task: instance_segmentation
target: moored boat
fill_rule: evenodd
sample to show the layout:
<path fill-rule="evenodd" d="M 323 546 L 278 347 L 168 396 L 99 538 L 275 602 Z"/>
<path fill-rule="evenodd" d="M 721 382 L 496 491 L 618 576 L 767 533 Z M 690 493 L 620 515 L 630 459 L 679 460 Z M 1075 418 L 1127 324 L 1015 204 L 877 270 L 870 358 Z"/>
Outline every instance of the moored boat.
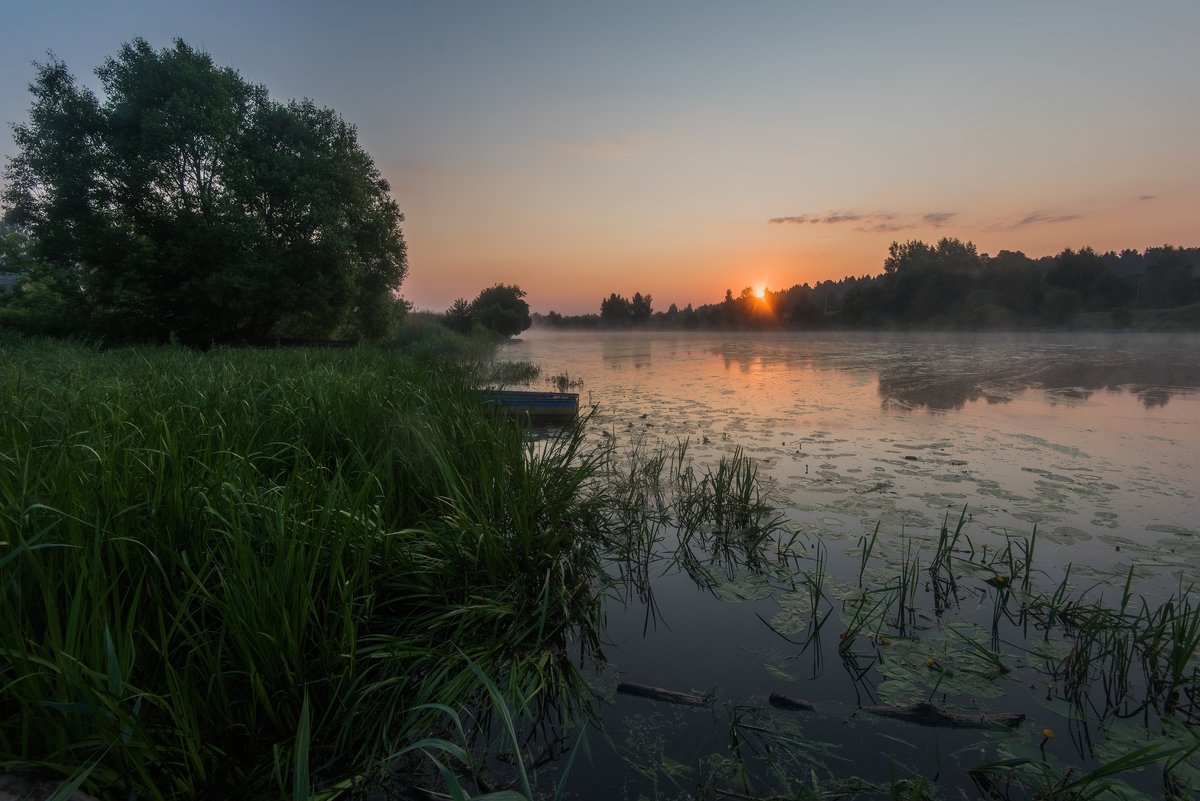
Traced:
<path fill-rule="evenodd" d="M 482 390 L 483 402 L 498 406 L 511 416 L 527 419 L 532 423 L 542 424 L 568 422 L 578 414 L 579 398 L 577 393 L 506 390 Z"/>

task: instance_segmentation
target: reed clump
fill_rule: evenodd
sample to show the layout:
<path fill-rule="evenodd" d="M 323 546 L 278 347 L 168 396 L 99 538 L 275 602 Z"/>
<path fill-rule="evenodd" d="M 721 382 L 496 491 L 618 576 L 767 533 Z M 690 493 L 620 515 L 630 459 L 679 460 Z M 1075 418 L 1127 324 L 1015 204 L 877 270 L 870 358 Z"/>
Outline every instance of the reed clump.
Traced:
<path fill-rule="evenodd" d="M 109 350 L 6 337 L 0 341 L 0 766 L 76 778 L 91 792 L 108 797 L 172 798 L 306 795 L 346 780 L 419 735 L 448 703 L 460 708 L 483 691 L 476 674 L 490 675 L 507 697 L 567 707 L 583 695 L 565 647 L 595 646 L 601 620 L 595 531 L 603 517 L 594 479 L 595 460 L 574 428 L 535 449 L 516 427 L 488 413 L 455 367 L 378 349 L 196 352 L 171 347 Z"/>

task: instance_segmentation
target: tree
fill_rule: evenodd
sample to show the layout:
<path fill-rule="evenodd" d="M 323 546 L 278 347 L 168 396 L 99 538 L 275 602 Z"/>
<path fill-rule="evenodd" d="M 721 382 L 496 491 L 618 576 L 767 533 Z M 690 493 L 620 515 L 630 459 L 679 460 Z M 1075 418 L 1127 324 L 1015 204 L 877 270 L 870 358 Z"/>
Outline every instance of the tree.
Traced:
<path fill-rule="evenodd" d="M 1065 325 L 1070 323 L 1082 305 L 1080 294 L 1077 290 L 1058 286 L 1051 286 L 1043 295 L 1041 308 L 1043 320 L 1047 323 L 1054 325 Z"/>
<path fill-rule="evenodd" d="M 450 329 L 463 334 L 469 333 L 475 325 L 475 321 L 470 304 L 464 298 L 457 298 L 445 312 L 444 323 Z"/>
<path fill-rule="evenodd" d="M 1147 249 L 1145 256 L 1145 289 L 1142 299 L 1145 306 L 1162 308 L 1188 304 L 1198 295 L 1197 290 L 1200 286 L 1193 277 L 1194 269 L 1184 249 L 1165 245 L 1159 248 Z"/>
<path fill-rule="evenodd" d="M 1087 311 L 1097 311 L 1107 309 L 1120 304 L 1122 300 L 1130 294 L 1121 279 L 1112 270 L 1103 258 L 1091 248 L 1085 247 L 1076 252 L 1069 248 L 1055 257 L 1053 265 L 1044 277 L 1048 287 L 1062 289 L 1073 293 L 1078 305 Z M 1062 296 L 1051 304 L 1051 308 L 1056 309 L 1063 305 Z M 1072 315 L 1076 309 L 1068 303 L 1064 308 L 1068 308 Z"/>
<path fill-rule="evenodd" d="M 917 267 L 930 260 L 934 254 L 934 250 L 923 241 L 911 240 L 903 244 L 893 241 L 889 248 L 889 254 L 884 263 L 885 273 L 890 274 L 904 273 Z"/>
<path fill-rule="evenodd" d="M 649 321 L 652 314 L 652 297 L 649 295 L 642 296 L 640 292 L 636 292 L 630 302 L 629 307 L 633 324 L 643 324 Z"/>
<path fill-rule="evenodd" d="M 483 290 L 471 304 L 470 309 L 471 316 L 485 328 L 501 336 L 514 336 L 530 327 L 532 323 L 528 303 L 523 299 L 527 293 L 517 285 L 500 283 Z"/>
<path fill-rule="evenodd" d="M 622 327 L 630 325 L 633 320 L 633 309 L 630 300 L 616 293 L 612 293 L 609 297 L 602 300 L 600 308 L 600 317 L 605 325 Z"/>
<path fill-rule="evenodd" d="M 70 273 L 53 269 L 34 254 L 34 243 L 27 230 L 0 221 L 0 327 L 24 332 L 28 334 L 50 336 L 69 336 L 79 331 L 73 324 L 73 301 L 79 297 L 79 288 Z"/>
<path fill-rule="evenodd" d="M 157 52 L 141 38 L 124 45 L 97 70 L 105 97 L 78 86 L 64 64 L 56 60 L 38 66 L 29 121 L 13 128 L 19 153 L 9 161 L 4 199 L 10 220 L 31 230 L 36 254 L 81 288 L 77 314 L 105 334 L 126 338 L 165 338 L 172 333 L 196 344 L 261 337 L 286 329 L 326 335 L 340 325 L 368 336 L 378 335 L 396 310 L 394 295 L 407 271 L 401 212 L 369 155 L 357 143 L 355 129 L 334 112 L 307 102 L 274 103 L 265 91 L 180 40 Z"/>

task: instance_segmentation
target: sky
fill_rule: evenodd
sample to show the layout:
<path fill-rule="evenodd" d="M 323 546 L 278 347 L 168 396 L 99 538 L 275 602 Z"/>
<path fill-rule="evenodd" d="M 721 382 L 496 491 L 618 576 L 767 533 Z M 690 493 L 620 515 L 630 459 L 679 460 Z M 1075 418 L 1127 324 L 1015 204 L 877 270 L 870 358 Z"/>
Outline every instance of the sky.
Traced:
<path fill-rule="evenodd" d="M 535 312 L 592 313 L 610 292 L 652 294 L 655 309 L 719 301 L 727 288 L 771 287 L 879 273 L 890 242 L 958 237 L 989 253 L 1014 249 L 1036 257 L 1088 245 L 1102 251 L 1200 242 L 1200 2 L 1010 1 L 1000 2 L 672 2 L 391 1 L 387 2 L 46 0 L 7 7 L 0 37 L 0 161 L 15 153 L 10 124 L 27 120 L 34 66 L 52 52 L 85 84 L 100 89 L 92 70 L 137 35 L 159 48 L 180 37 L 282 100 L 308 97 L 354 124 L 404 213 L 410 272 L 401 292 L 419 308 L 440 310 L 497 282 L 520 284 Z"/>

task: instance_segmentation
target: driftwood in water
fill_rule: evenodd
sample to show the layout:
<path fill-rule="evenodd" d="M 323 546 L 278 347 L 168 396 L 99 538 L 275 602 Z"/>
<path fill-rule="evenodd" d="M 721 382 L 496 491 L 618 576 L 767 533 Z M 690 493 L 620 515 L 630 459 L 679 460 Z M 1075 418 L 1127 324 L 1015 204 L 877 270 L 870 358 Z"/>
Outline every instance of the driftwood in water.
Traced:
<path fill-rule="evenodd" d="M 926 726 L 957 728 L 990 729 L 1001 727 L 1013 728 L 1025 720 L 1024 713 L 1007 713 L 972 715 L 942 711 L 929 703 L 919 703 L 914 705 L 905 707 L 880 706 L 864 707 L 864 711 L 881 716 L 894 718 Z"/>
<path fill-rule="evenodd" d="M 793 711 L 812 711 L 816 709 L 812 703 L 805 700 L 774 692 L 769 695 L 769 703 L 776 708 Z"/>
<path fill-rule="evenodd" d="M 712 698 L 634 683 L 622 682 L 617 685 L 617 692 L 621 694 L 636 696 L 669 703 L 697 706 L 710 706 Z"/>

